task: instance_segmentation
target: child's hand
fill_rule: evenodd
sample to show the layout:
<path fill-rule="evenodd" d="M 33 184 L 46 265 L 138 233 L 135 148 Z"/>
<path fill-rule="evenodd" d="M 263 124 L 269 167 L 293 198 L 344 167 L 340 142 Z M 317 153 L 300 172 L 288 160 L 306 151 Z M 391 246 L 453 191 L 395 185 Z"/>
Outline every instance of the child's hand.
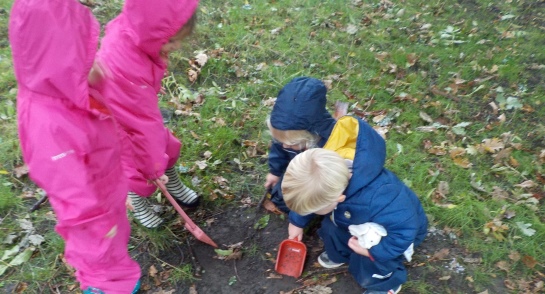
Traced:
<path fill-rule="evenodd" d="M 300 228 L 290 223 L 288 227 L 288 238 L 291 239 L 295 239 L 299 241 L 301 241 L 303 237 L 303 228 Z"/>
<path fill-rule="evenodd" d="M 165 186 L 167 184 L 169 180 L 168 176 L 167 176 L 164 174 L 158 178 Z"/>
<path fill-rule="evenodd" d="M 358 241 L 357 237 L 354 237 L 354 236 L 350 238 L 348 242 L 348 246 L 356 253 L 361 255 L 369 257 L 369 253 L 368 249 L 361 247 Z"/>
<path fill-rule="evenodd" d="M 110 75 L 108 72 L 100 63 L 95 61 L 88 75 L 88 83 L 92 86 L 100 83 L 104 79 L 109 77 Z"/>
<path fill-rule="evenodd" d="M 335 101 L 335 107 L 334 118 L 337 120 L 343 116 L 347 114 L 348 110 L 348 103 L 346 102 Z"/>
<path fill-rule="evenodd" d="M 275 186 L 278 182 L 279 181 L 279 177 L 274 175 L 270 173 L 266 175 L 266 181 L 264 185 L 266 187 L 264 188 L 270 189 Z"/>

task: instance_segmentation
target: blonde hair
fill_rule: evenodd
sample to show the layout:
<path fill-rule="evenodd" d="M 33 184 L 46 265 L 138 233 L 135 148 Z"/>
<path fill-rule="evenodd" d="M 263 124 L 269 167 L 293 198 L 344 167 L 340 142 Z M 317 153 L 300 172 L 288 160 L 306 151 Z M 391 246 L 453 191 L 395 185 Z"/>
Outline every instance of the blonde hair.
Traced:
<path fill-rule="evenodd" d="M 299 154 L 290 162 L 284 175 L 281 187 L 285 202 L 288 207 L 295 212 L 301 215 L 305 215 L 316 212 L 337 201 L 347 186 L 350 176 L 350 174 L 343 158 L 334 151 L 318 148 L 313 148 Z"/>
<path fill-rule="evenodd" d="M 273 127 L 270 121 L 270 117 L 268 117 L 266 121 L 270 133 L 274 140 L 287 145 L 298 145 L 302 149 L 307 149 L 311 148 L 316 147 L 319 140 L 320 140 L 320 136 L 313 134 L 306 130 L 280 130 Z"/>

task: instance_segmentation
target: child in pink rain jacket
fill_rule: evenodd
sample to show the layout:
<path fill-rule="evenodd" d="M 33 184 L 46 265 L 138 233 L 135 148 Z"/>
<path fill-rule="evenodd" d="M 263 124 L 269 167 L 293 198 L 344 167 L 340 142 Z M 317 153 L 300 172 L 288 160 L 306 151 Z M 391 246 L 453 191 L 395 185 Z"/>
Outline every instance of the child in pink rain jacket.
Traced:
<path fill-rule="evenodd" d="M 57 218 L 56 230 L 65 241 L 65 258 L 76 270 L 76 277 L 85 293 L 127 294 L 139 289 L 140 268 L 127 252 L 130 230 L 125 205 L 127 186 L 120 161 L 121 155 L 115 122 L 107 112 L 101 112 L 91 108 L 92 103 L 100 105 L 100 95 L 89 90 L 87 77 L 94 61 L 99 35 L 99 25 L 90 11 L 75 0 L 15 0 L 10 17 L 9 34 L 18 89 L 17 99 L 18 127 L 23 158 L 29 169 L 30 176 L 35 183 L 46 191 Z"/>
<path fill-rule="evenodd" d="M 151 181 L 168 175 L 167 189 L 182 206 L 194 206 L 198 204 L 198 197 L 195 192 L 182 184 L 174 167 L 180 153 L 181 143 L 164 125 L 158 104 L 158 94 L 167 68 L 168 52 L 179 49 L 182 40 L 191 33 L 195 23 L 195 13 L 199 0 L 165 0 L 159 1 L 137 0 L 127 0 L 120 15 L 108 23 L 97 57 L 97 69 L 103 72 L 106 78 L 95 87 L 104 97 L 107 105 L 122 129 L 123 151 L 123 162 L 129 181 L 129 197 L 134 208 L 134 216 L 144 226 L 150 228 L 158 227 L 164 221 L 152 211 L 145 198 L 151 195 L 157 189 Z"/>

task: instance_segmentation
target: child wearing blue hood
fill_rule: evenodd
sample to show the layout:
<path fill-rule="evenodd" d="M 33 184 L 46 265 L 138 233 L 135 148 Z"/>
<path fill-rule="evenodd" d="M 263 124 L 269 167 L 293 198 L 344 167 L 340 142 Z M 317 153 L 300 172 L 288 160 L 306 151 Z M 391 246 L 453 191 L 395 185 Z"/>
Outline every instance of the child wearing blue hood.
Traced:
<path fill-rule="evenodd" d="M 397 294 L 407 279 L 407 273 L 403 263 L 411 258 L 414 248 L 423 241 L 427 233 L 428 220 L 419 199 L 411 189 L 384 167 L 386 152 L 384 140 L 374 129 L 361 119 L 345 115 L 337 121 L 323 148 L 310 149 L 295 156 L 288 166 L 281 186 L 285 202 L 290 209 L 288 233 L 290 239 L 296 238 L 302 240 L 303 230 L 316 215 L 324 216 L 318 233 L 324 244 L 325 251 L 319 256 L 318 261 L 324 268 L 335 268 L 347 262 L 350 272 L 361 286 L 367 290 L 364 294 Z M 382 226 L 385 232 L 379 242 L 367 248 L 362 247 L 357 238 L 351 235 L 351 225 L 357 226 L 372 223 Z"/>
<path fill-rule="evenodd" d="M 265 187 L 271 191 L 271 200 L 279 209 L 287 213 L 289 210 L 285 204 L 281 189 L 282 177 L 290 161 L 298 154 L 307 149 L 315 147 L 322 147 L 327 140 L 336 121 L 326 109 L 326 97 L 327 89 L 323 82 L 317 79 L 308 77 L 298 77 L 293 79 L 281 89 L 277 97 L 276 102 L 268 119 L 267 124 L 273 138 L 273 142 L 270 148 L 268 161 L 269 167 L 269 172 L 266 178 Z"/>

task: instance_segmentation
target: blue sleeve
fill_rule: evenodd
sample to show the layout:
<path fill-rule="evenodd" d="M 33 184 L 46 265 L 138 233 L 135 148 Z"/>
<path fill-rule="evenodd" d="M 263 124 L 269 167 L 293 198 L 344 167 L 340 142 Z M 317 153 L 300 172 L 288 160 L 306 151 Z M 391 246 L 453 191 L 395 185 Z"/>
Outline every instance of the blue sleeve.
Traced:
<path fill-rule="evenodd" d="M 420 215 L 419 210 L 420 202 L 414 193 L 407 187 L 401 183 L 402 188 L 395 184 L 388 184 L 380 188 L 374 196 L 372 201 L 374 209 L 377 213 L 372 217 L 371 221 L 382 225 L 387 230 L 387 235 L 381 239 L 380 243 L 372 247 L 369 251 L 374 260 L 380 262 L 394 259 L 402 255 L 407 248 L 414 242 L 419 230 L 422 226 L 421 222 L 424 221 Z M 396 197 L 383 197 L 385 195 L 395 193 Z"/>
<path fill-rule="evenodd" d="M 268 161 L 270 173 L 274 175 L 279 177 L 283 175 L 291 159 L 290 154 L 283 149 L 281 144 L 277 143 L 273 143 L 270 148 Z"/>
<path fill-rule="evenodd" d="M 289 219 L 290 223 L 300 228 L 305 228 L 308 224 L 315 216 L 315 214 L 310 214 L 303 216 L 296 213 L 292 211 L 290 211 L 289 214 Z"/>

